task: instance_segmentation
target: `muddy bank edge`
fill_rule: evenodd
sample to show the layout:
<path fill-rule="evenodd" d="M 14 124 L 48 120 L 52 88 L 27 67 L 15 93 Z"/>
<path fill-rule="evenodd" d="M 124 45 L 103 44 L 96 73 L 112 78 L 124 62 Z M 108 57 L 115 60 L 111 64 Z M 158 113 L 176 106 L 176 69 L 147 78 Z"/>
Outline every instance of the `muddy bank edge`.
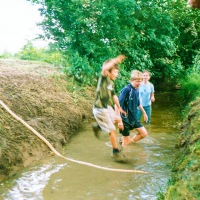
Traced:
<path fill-rule="evenodd" d="M 16 114 L 43 136 L 61 153 L 63 148 L 68 142 L 70 138 L 83 123 L 81 122 L 92 119 L 92 105 L 94 97 L 94 90 L 90 88 L 73 88 L 76 86 L 71 82 L 67 81 L 64 76 L 57 73 L 48 66 L 42 66 L 41 64 L 21 61 L 12 61 L 8 62 L 0 61 L 0 99 Z M 11 116 L 1 105 L 0 108 L 0 182 L 8 178 L 20 170 L 35 164 L 42 159 L 47 158 L 52 156 L 50 150 L 43 142 L 22 124 Z"/>

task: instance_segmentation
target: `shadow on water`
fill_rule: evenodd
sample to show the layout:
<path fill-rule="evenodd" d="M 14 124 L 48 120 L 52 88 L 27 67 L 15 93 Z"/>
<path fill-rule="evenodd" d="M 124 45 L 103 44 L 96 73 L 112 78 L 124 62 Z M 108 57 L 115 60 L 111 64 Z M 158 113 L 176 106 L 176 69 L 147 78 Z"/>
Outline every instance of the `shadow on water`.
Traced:
<path fill-rule="evenodd" d="M 65 156 L 71 158 L 88 162 L 98 165 L 111 168 L 128 169 L 142 170 L 150 173 L 146 174 L 124 173 L 107 171 L 62 160 L 61 158 L 54 158 L 51 162 L 34 168 L 27 172 L 22 173 L 18 179 L 12 181 L 8 185 L 4 185 L 4 192 L 2 196 L 3 199 L 31 199 L 61 200 L 66 199 L 75 200 L 84 199 L 119 200 L 123 199 L 132 200 L 153 200 L 157 198 L 157 193 L 165 189 L 171 176 L 171 168 L 170 164 L 176 154 L 176 150 L 174 147 L 178 137 L 178 131 L 179 111 L 176 105 L 172 105 L 170 101 L 170 94 L 162 93 L 153 105 L 152 125 L 145 125 L 150 135 L 138 143 L 124 148 L 124 152 L 129 159 L 129 163 L 125 164 L 115 163 L 111 158 L 111 148 L 107 136 L 103 136 L 101 140 L 97 140 L 93 135 L 90 124 L 84 124 L 84 127 L 70 141 L 65 150 Z M 134 131 L 130 134 L 135 135 Z M 117 137 L 120 137 L 119 132 Z M 166 100 L 168 96 L 169 101 Z"/>

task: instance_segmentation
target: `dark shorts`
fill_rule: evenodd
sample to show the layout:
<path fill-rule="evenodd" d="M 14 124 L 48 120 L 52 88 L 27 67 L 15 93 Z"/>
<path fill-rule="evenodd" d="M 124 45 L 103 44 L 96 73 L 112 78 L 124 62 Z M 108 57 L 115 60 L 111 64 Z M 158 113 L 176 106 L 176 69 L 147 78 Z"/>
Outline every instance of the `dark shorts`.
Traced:
<path fill-rule="evenodd" d="M 139 121 L 134 121 L 136 122 L 132 125 L 125 123 L 124 124 L 124 130 L 120 130 L 120 133 L 124 136 L 129 136 L 130 134 L 130 130 L 132 130 L 136 128 L 140 128 L 143 127 L 142 123 Z"/>

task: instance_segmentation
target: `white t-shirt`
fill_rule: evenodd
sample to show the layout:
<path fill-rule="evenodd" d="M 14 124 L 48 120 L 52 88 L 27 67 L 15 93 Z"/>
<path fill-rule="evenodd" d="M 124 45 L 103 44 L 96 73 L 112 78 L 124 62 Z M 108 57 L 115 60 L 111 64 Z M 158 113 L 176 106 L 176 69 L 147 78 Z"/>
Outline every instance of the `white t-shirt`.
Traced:
<path fill-rule="evenodd" d="M 151 105 L 151 94 L 155 92 L 154 89 L 154 85 L 152 83 L 148 82 L 147 84 L 141 83 L 140 87 L 139 88 L 139 94 L 140 102 L 143 107 Z"/>

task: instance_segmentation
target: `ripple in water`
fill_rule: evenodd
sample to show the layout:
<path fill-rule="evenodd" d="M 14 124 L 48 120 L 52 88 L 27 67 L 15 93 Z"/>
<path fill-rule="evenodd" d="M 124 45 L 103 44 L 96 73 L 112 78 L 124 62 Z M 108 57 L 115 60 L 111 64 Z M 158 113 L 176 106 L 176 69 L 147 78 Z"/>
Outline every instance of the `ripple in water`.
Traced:
<path fill-rule="evenodd" d="M 15 199 L 22 200 L 28 200 L 26 199 L 33 200 L 42 200 L 42 193 L 43 189 L 46 185 L 51 175 L 57 172 L 67 164 L 61 164 L 56 166 L 52 165 L 44 165 L 38 168 L 38 167 L 33 168 L 32 171 L 27 172 L 22 174 L 22 177 L 16 180 L 15 181 L 14 185 L 15 185 L 9 192 L 3 195 L 4 196 L 3 200 L 17 200 Z"/>

